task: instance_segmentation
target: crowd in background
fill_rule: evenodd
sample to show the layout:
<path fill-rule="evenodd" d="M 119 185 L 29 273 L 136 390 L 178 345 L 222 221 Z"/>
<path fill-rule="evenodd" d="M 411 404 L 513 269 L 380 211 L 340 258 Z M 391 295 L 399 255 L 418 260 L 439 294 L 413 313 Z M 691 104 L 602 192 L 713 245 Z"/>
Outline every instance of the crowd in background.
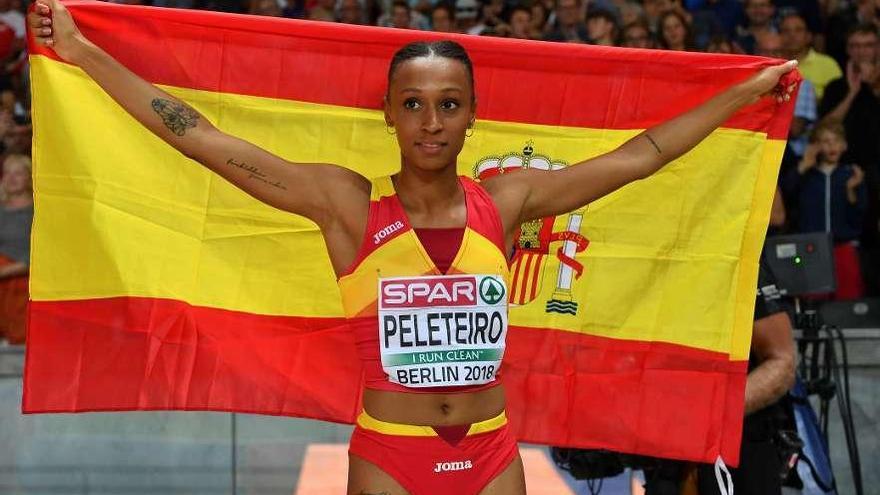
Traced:
<path fill-rule="evenodd" d="M 880 27 L 880 0 L 151 0 L 127 0 L 122 3 L 198 9 L 452 33 L 638 48 L 752 54 L 797 60 L 805 80 L 799 92 L 777 192 L 785 207 L 784 223 L 772 233 L 825 231 L 833 233 L 839 300 L 880 295 L 880 91 L 878 31 Z M 0 0 L 0 141 L 0 161 L 3 165 L 0 202 L 0 341 L 24 342 L 23 293 L 25 301 L 30 223 L 22 220 L 33 215 L 29 160 L 31 133 L 25 35 L 24 3 L 20 0 Z"/>

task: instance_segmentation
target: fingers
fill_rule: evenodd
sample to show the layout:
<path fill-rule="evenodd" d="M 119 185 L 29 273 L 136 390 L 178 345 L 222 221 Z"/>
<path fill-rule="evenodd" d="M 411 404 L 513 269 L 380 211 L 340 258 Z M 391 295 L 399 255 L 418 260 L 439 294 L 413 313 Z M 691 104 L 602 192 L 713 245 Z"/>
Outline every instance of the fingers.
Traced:
<path fill-rule="evenodd" d="M 36 41 L 46 46 L 54 46 L 53 31 L 54 33 L 52 15 L 53 11 L 47 3 L 43 1 L 39 1 L 35 3 L 34 12 L 28 19 L 31 30 L 36 39 Z"/>

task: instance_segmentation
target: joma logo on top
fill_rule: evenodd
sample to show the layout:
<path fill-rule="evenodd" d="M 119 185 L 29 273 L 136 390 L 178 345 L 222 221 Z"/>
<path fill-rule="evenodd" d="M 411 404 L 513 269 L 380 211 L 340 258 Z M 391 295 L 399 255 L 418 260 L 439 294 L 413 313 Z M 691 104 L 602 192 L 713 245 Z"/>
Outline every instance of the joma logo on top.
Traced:
<path fill-rule="evenodd" d="M 474 276 L 445 277 L 431 278 L 383 280 L 381 288 L 382 307 L 400 307 L 449 306 L 464 306 L 477 304 L 477 282 Z"/>
<path fill-rule="evenodd" d="M 404 227 L 404 224 L 399 220 L 383 228 L 375 234 L 374 234 L 373 238 L 374 244 L 378 245 L 382 240 Z"/>

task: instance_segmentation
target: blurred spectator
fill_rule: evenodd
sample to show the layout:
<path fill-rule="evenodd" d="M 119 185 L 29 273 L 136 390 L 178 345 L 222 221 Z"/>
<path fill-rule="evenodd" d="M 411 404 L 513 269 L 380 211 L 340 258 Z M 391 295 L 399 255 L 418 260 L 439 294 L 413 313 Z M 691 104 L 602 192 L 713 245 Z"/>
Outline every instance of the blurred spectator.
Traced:
<path fill-rule="evenodd" d="M 873 24 L 863 24 L 851 30 L 847 39 L 847 52 L 849 60 L 846 66 L 846 76 L 831 82 L 826 89 L 825 96 L 820 107 L 820 114 L 843 122 L 849 143 L 845 159 L 851 162 L 860 164 L 864 168 L 866 189 L 868 199 L 862 241 L 863 267 L 868 295 L 880 295 L 880 230 L 880 153 L 880 85 L 880 68 L 877 61 L 880 56 L 880 40 Z"/>
<path fill-rule="evenodd" d="M 479 35 L 482 34 L 494 34 L 496 26 L 503 23 L 501 17 L 504 7 L 504 0 L 484 0 L 481 6 L 478 21 L 472 28 L 467 31 L 467 34 Z"/>
<path fill-rule="evenodd" d="M 531 14 L 530 37 L 533 39 L 543 39 L 545 30 L 547 23 L 549 10 L 548 10 L 543 2 L 537 1 L 531 5 Z"/>
<path fill-rule="evenodd" d="M 627 24 L 623 30 L 621 45 L 625 47 L 636 48 L 655 48 L 655 44 L 649 28 L 647 22 L 643 20 Z"/>
<path fill-rule="evenodd" d="M 618 36 L 618 28 L 616 18 L 609 11 L 603 10 L 591 10 L 587 16 L 586 21 L 587 30 L 590 42 L 597 45 L 610 46 L 614 46 Z"/>
<path fill-rule="evenodd" d="M 726 37 L 721 36 L 717 36 L 712 38 L 706 46 L 705 51 L 708 53 L 715 53 L 730 54 L 734 53 L 734 48 L 732 44 Z"/>
<path fill-rule="evenodd" d="M 457 31 L 461 33 L 467 33 L 476 25 L 480 7 L 477 0 L 457 0 L 455 6 L 456 10 L 455 19 L 456 19 Z"/>
<path fill-rule="evenodd" d="M 338 7 L 338 18 L 341 23 L 360 25 L 368 23 L 367 22 L 363 6 L 360 0 L 339 0 Z"/>
<path fill-rule="evenodd" d="M 12 0 L 0 0 L 0 22 L 4 23 L 8 26 L 13 29 L 16 38 L 22 42 L 26 34 L 25 19 L 24 14 L 15 8 Z"/>
<path fill-rule="evenodd" d="M 556 23 L 553 29 L 545 35 L 544 39 L 550 41 L 563 41 L 581 43 L 588 43 L 589 37 L 584 20 L 582 5 L 582 0 L 557 0 L 556 11 Z"/>
<path fill-rule="evenodd" d="M 812 126 L 817 121 L 817 102 L 813 85 L 806 79 L 801 82 L 797 95 L 794 114 L 790 126 L 788 144 L 789 152 L 793 155 L 791 159 L 800 160 L 807 147 Z M 772 32 L 767 32 L 757 38 L 756 55 L 774 58 L 784 58 L 782 39 L 780 35 Z"/>
<path fill-rule="evenodd" d="M 711 33 L 713 37 L 723 33 L 726 36 L 732 36 L 743 16 L 743 8 L 741 0 L 685 0 L 684 5 L 688 11 L 692 12 L 694 16 L 693 22 L 694 26 L 712 23 L 718 25 L 718 31 L 712 28 L 705 30 Z"/>
<path fill-rule="evenodd" d="M 850 31 L 847 42 L 847 52 L 849 60 L 846 66 L 846 76 L 833 80 L 828 84 L 825 96 L 820 107 L 820 115 L 843 121 L 851 148 L 847 155 L 858 163 L 876 165 L 880 160 L 880 147 L 877 142 L 880 137 L 880 96 L 876 93 L 880 87 L 880 69 L 878 69 L 878 58 L 880 51 L 878 44 L 878 35 L 873 26 L 865 24 Z"/>
<path fill-rule="evenodd" d="M 661 15 L 659 20 L 658 43 L 661 48 L 679 51 L 691 51 L 695 49 L 691 30 L 686 17 L 676 10 L 670 10 Z"/>
<path fill-rule="evenodd" d="M 846 66 L 847 56 L 847 37 L 851 30 L 862 24 L 874 26 L 875 31 L 880 30 L 880 0 L 854 0 L 845 8 L 831 15 L 828 20 L 827 25 L 826 52 L 838 62 L 841 67 Z"/>
<path fill-rule="evenodd" d="M 14 344 L 23 344 L 25 340 L 26 311 L 28 296 L 29 244 L 33 212 L 33 202 L 31 178 L 31 163 L 29 157 L 22 155 L 15 154 L 7 156 L 3 163 L 3 175 L 0 181 L 0 196 L 3 206 L 0 210 L 0 337 L 5 337 L 8 342 Z"/>
<path fill-rule="evenodd" d="M 455 11 L 449 4 L 443 3 L 439 3 L 432 8 L 431 17 L 432 30 L 436 32 L 441 32 L 445 33 L 456 32 L 455 25 Z"/>
<path fill-rule="evenodd" d="M 737 27 L 734 41 L 745 53 L 752 54 L 756 53 L 757 38 L 766 34 L 772 33 L 776 33 L 777 29 L 774 23 L 775 8 L 771 0 L 745 0 L 745 16 L 746 20 L 745 25 Z"/>
<path fill-rule="evenodd" d="M 634 1 L 625 1 L 617 4 L 618 17 L 619 25 L 624 26 L 644 19 L 645 14 L 641 4 Z"/>
<path fill-rule="evenodd" d="M 813 84 L 818 101 L 822 100 L 825 88 L 829 82 L 840 77 L 842 73 L 839 66 L 831 57 L 817 52 L 812 46 L 813 35 L 808 29 L 804 18 L 798 14 L 791 13 L 784 16 L 780 22 L 780 31 L 783 43 L 783 49 L 787 58 L 796 58 L 799 63 L 799 69 L 802 75 Z"/>
<path fill-rule="evenodd" d="M 282 14 L 282 10 L 276 0 L 251 0 L 248 14 L 265 16 L 280 17 Z"/>
<path fill-rule="evenodd" d="M 531 22 L 531 10 L 525 6 L 517 5 L 508 12 L 506 22 L 496 26 L 494 34 L 500 36 L 521 39 L 532 39 Z"/>
<path fill-rule="evenodd" d="M 688 23 L 691 21 L 690 13 L 684 9 L 679 0 L 643 0 L 643 4 L 645 15 L 651 30 L 659 36 L 660 30 L 660 22 L 661 18 L 665 12 L 672 10 L 676 11 L 684 17 Z"/>
<path fill-rule="evenodd" d="M 336 22 L 335 3 L 336 0 L 318 0 L 317 4 L 309 10 L 308 19 L 331 22 Z"/>
<path fill-rule="evenodd" d="M 377 21 L 378 25 L 386 27 L 392 27 L 402 29 L 416 29 L 429 30 L 428 19 L 419 13 L 412 10 L 409 3 L 405 0 L 396 0 L 391 4 L 390 12 L 382 15 Z"/>
<path fill-rule="evenodd" d="M 306 17 L 307 13 L 305 6 L 305 0 L 284 0 L 284 5 L 282 9 L 282 17 L 291 18 L 302 19 Z"/>
<path fill-rule="evenodd" d="M 802 232 L 830 232 L 835 240 L 834 257 L 837 285 L 836 299 L 850 299 L 862 297 L 863 289 L 857 247 L 857 241 L 861 233 L 863 213 L 866 201 L 863 170 L 857 165 L 845 164 L 840 162 L 847 145 L 843 125 L 836 121 L 823 119 L 815 128 L 812 141 L 799 164 L 790 173 L 795 176 L 791 183 L 796 185 L 799 209 L 798 230 Z"/>

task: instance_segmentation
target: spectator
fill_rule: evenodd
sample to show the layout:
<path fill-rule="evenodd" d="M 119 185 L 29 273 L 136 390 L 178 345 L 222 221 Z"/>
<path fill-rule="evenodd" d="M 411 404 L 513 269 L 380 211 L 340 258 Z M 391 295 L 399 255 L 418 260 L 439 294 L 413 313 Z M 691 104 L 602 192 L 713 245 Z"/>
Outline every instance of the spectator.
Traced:
<path fill-rule="evenodd" d="M 252 15 L 256 15 L 276 17 L 280 17 L 282 15 L 282 11 L 276 0 L 252 0 L 250 3 L 248 13 Z"/>
<path fill-rule="evenodd" d="M 593 10 L 588 15 L 586 21 L 587 30 L 590 42 L 597 45 L 610 46 L 614 46 L 618 36 L 618 28 L 615 17 L 609 12 L 605 10 Z"/>
<path fill-rule="evenodd" d="M 712 38 L 706 46 L 705 51 L 708 53 L 716 53 L 731 54 L 735 52 L 733 44 L 725 37 L 721 36 L 717 36 Z"/>
<path fill-rule="evenodd" d="M 456 32 L 455 25 L 455 11 L 449 4 L 443 3 L 439 3 L 434 6 L 431 12 L 431 23 L 433 31 L 447 33 Z"/>
<path fill-rule="evenodd" d="M 479 22 L 466 32 L 469 34 L 478 35 L 485 34 L 494 34 L 496 26 L 502 24 L 501 15 L 504 8 L 504 0 L 485 0 L 482 4 L 480 12 Z"/>
<path fill-rule="evenodd" d="M 455 16 L 457 28 L 457 31 L 461 33 L 467 33 L 476 25 L 479 12 L 479 5 L 476 0 L 457 0 L 455 5 L 456 11 Z"/>
<path fill-rule="evenodd" d="M 531 14 L 530 37 L 533 39 L 543 39 L 548 18 L 548 10 L 543 2 L 537 1 L 531 5 Z"/>
<path fill-rule="evenodd" d="M 628 24 L 624 27 L 621 45 L 625 47 L 636 48 L 655 48 L 655 44 L 648 25 L 646 21 L 642 20 Z"/>
<path fill-rule="evenodd" d="M 305 5 L 305 0 L 284 0 L 284 6 L 282 9 L 282 17 L 289 18 L 304 19 L 307 13 Z"/>
<path fill-rule="evenodd" d="M 543 39 L 550 41 L 563 41 L 580 43 L 584 43 L 588 42 L 589 38 L 584 19 L 582 5 L 582 0 L 557 0 L 556 11 L 556 25 Z"/>
<path fill-rule="evenodd" d="M 0 22 L 4 23 L 8 26 L 13 29 L 16 39 L 19 40 L 19 46 L 23 46 L 23 41 L 26 34 L 25 19 L 24 14 L 15 8 L 12 0 L 0 0 Z"/>
<path fill-rule="evenodd" d="M 659 20 L 658 43 L 661 48 L 679 51 L 693 51 L 695 48 L 691 30 L 687 18 L 676 10 L 670 10 L 661 15 Z"/>
<path fill-rule="evenodd" d="M 0 210 L 0 337 L 5 337 L 8 342 L 14 344 L 23 344 L 25 340 L 26 309 L 28 297 L 29 243 L 33 212 L 33 201 L 31 179 L 31 162 L 27 156 L 15 154 L 7 157 L 3 163 L 3 176 L 0 182 L 0 197 L 4 206 Z"/>
<path fill-rule="evenodd" d="M 336 0 L 318 0 L 318 4 L 310 9 L 308 17 L 311 20 L 316 20 L 330 22 L 336 22 L 335 3 Z"/>
<path fill-rule="evenodd" d="M 645 15 L 644 10 L 641 5 L 642 4 L 632 1 L 625 1 L 617 5 L 619 25 L 623 25 L 624 26 L 640 20 L 644 19 Z"/>
<path fill-rule="evenodd" d="M 813 35 L 808 29 L 804 18 L 798 14 L 791 13 L 784 16 L 780 23 L 780 32 L 782 36 L 783 48 L 787 58 L 796 58 L 799 63 L 799 69 L 802 75 L 813 84 L 817 96 L 817 100 L 821 102 L 825 88 L 829 82 L 842 76 L 840 68 L 836 62 L 829 56 L 816 52 L 812 46 Z"/>
<path fill-rule="evenodd" d="M 525 6 L 517 5 L 510 10 L 507 17 L 507 22 L 500 25 L 496 28 L 496 34 L 500 36 L 521 39 L 532 39 L 531 22 L 531 10 Z"/>
<path fill-rule="evenodd" d="M 846 66 L 846 76 L 833 80 L 828 84 L 825 97 L 820 107 L 820 115 L 843 121 L 850 144 L 849 156 L 858 163 L 876 165 L 880 160 L 880 148 L 877 141 L 880 136 L 880 97 L 875 91 L 880 85 L 880 68 L 878 68 L 878 57 L 880 53 L 878 35 L 873 26 L 865 24 L 851 30 L 847 39 L 847 52 L 849 60 Z"/>
<path fill-rule="evenodd" d="M 659 39 L 660 25 L 660 19 L 666 11 L 674 10 L 684 16 L 688 23 L 691 21 L 690 14 L 684 9 L 679 0 L 643 0 L 643 4 L 645 15 L 652 32 L 657 33 Z"/>
<path fill-rule="evenodd" d="M 807 146 L 812 125 L 817 121 L 817 104 L 814 87 L 809 80 L 804 80 L 801 84 L 797 95 L 794 113 L 789 130 L 788 148 L 793 160 L 800 160 L 803 156 Z M 771 32 L 767 32 L 757 38 L 756 54 L 773 58 L 784 58 L 784 54 L 781 35 Z"/>
<path fill-rule="evenodd" d="M 856 240 L 860 237 L 866 200 L 863 170 L 857 165 L 845 165 L 840 162 L 847 145 L 844 128 L 838 121 L 823 120 L 814 128 L 813 139 L 798 166 L 790 172 L 795 176 L 799 207 L 798 230 L 802 232 L 830 232 L 834 240 L 834 258 L 837 286 L 836 299 L 854 299 L 862 296 L 863 288 Z"/>
<path fill-rule="evenodd" d="M 709 30 L 713 36 L 720 34 L 728 36 L 732 36 L 743 15 L 743 6 L 741 0 L 685 0 L 684 5 L 687 10 L 693 13 L 694 17 L 693 24 L 717 23 L 718 28 L 720 32 Z"/>
<path fill-rule="evenodd" d="M 843 121 L 849 143 L 846 160 L 864 166 L 866 191 L 868 198 L 865 214 L 864 232 L 861 239 L 863 273 L 865 273 L 866 291 L 871 296 L 880 294 L 880 230 L 880 153 L 880 93 L 880 68 L 877 61 L 880 56 L 880 40 L 873 24 L 863 24 L 851 30 L 847 39 L 847 50 L 848 58 L 846 76 L 829 83 L 820 108 L 820 115 Z"/>
<path fill-rule="evenodd" d="M 826 41 L 827 53 L 835 59 L 842 68 L 846 65 L 847 57 L 847 42 L 848 34 L 856 27 L 863 24 L 873 26 L 875 31 L 880 30 L 880 0 L 857 0 L 850 2 L 848 7 L 830 16 L 828 20 L 826 32 L 827 36 Z"/>
<path fill-rule="evenodd" d="M 771 0 L 745 0 L 745 7 L 746 25 L 737 27 L 734 41 L 745 53 L 752 54 L 756 53 L 757 38 L 764 35 L 778 32 L 774 23 L 775 8 Z"/>
<path fill-rule="evenodd" d="M 366 19 L 364 9 L 361 0 L 339 0 L 338 7 L 338 20 L 342 23 L 360 25 L 366 24 Z"/>

